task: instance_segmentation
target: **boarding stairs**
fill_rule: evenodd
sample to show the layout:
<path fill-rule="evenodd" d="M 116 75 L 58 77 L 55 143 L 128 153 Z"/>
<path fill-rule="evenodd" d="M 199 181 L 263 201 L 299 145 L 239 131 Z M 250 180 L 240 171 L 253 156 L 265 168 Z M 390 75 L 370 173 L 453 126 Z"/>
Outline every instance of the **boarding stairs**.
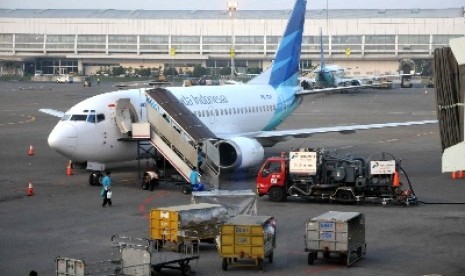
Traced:
<path fill-rule="evenodd" d="M 219 157 L 218 148 L 214 146 L 218 139 L 194 114 L 169 91 L 163 88 L 155 88 L 146 91 L 147 101 L 147 116 L 150 127 L 150 139 L 152 144 L 163 156 L 179 173 L 186 181 L 190 182 L 190 175 L 194 167 L 202 170 L 202 182 L 214 187 L 218 187 L 218 181 L 220 172 L 219 165 Z"/>

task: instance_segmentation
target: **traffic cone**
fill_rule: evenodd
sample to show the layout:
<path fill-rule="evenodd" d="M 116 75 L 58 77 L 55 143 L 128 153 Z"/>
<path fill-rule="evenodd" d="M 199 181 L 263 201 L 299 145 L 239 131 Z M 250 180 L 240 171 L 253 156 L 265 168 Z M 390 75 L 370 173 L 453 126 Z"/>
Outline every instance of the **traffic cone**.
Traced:
<path fill-rule="evenodd" d="M 392 184 L 393 187 L 398 187 L 400 186 L 399 175 L 397 171 L 395 171 L 394 174 Z"/>
<path fill-rule="evenodd" d="M 28 155 L 30 156 L 34 155 L 34 150 L 32 145 L 31 143 L 28 151 Z"/>
<path fill-rule="evenodd" d="M 67 166 L 66 173 L 66 175 L 73 175 L 73 167 L 72 162 L 70 159 L 69 162 Z"/>
<path fill-rule="evenodd" d="M 27 192 L 27 196 L 33 196 L 33 186 L 30 180 L 29 182 Z"/>
<path fill-rule="evenodd" d="M 453 171 L 451 175 L 451 178 L 455 180 L 456 178 L 457 180 L 457 172 L 455 171 Z"/>

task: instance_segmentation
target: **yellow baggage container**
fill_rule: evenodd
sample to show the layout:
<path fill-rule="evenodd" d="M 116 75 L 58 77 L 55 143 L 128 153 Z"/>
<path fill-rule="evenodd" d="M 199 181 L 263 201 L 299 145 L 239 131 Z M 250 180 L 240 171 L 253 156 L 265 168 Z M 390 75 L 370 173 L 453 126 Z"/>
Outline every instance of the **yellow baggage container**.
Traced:
<path fill-rule="evenodd" d="M 150 239 L 171 242 L 180 244 L 187 239 L 214 239 L 219 233 L 221 225 L 229 219 L 228 212 L 224 206 L 218 204 L 202 203 L 192 204 L 158 208 L 150 210 L 150 231 L 149 235 Z"/>
<path fill-rule="evenodd" d="M 223 258 L 222 263 L 223 270 L 227 270 L 229 265 L 257 265 L 260 270 L 264 270 L 264 259 L 268 258 L 271 264 L 273 257 L 273 250 L 276 245 L 276 220 L 270 216 L 256 216 L 240 215 L 231 219 L 221 227 L 219 243 L 218 248 L 220 256 Z M 252 262 L 246 262 L 247 260 Z"/>

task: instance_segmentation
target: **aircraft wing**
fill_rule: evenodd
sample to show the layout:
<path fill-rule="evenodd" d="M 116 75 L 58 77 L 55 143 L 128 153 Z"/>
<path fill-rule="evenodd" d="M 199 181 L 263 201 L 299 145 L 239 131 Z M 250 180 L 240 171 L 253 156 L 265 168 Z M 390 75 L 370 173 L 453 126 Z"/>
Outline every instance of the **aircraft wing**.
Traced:
<path fill-rule="evenodd" d="M 336 87 L 327 88 L 309 89 L 306 90 L 304 89 L 296 92 L 295 94 L 298 95 L 303 95 L 316 94 L 330 92 L 337 92 L 356 89 L 367 88 L 375 87 L 378 85 L 374 84 L 363 84 L 361 85 L 342 86 Z"/>
<path fill-rule="evenodd" d="M 61 116 L 62 118 L 65 112 L 51 109 L 40 109 L 39 111 L 44 113 L 50 115 L 61 118 Z"/>
<path fill-rule="evenodd" d="M 254 133 L 247 133 L 243 136 L 249 137 L 253 137 L 258 139 L 263 138 L 287 138 L 292 137 L 299 138 L 303 138 L 311 136 L 315 134 L 321 134 L 325 133 L 338 132 L 342 134 L 347 134 L 354 133 L 359 130 L 378 129 L 383 128 L 405 126 L 420 125 L 437 123 L 437 120 L 426 120 L 422 121 L 399 122 L 387 123 L 375 124 L 359 125 L 337 126 L 328 127 L 312 128 L 305 129 L 285 130 L 263 131 L 258 132 Z"/>

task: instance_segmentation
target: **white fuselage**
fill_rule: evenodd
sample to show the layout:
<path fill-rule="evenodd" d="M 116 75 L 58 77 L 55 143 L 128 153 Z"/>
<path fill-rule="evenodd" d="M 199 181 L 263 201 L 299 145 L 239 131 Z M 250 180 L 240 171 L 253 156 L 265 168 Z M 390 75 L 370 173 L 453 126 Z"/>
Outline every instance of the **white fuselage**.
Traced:
<path fill-rule="evenodd" d="M 250 133 L 272 129 L 281 123 L 297 106 L 297 102 L 293 92 L 287 93 L 278 93 L 276 89 L 268 85 L 242 85 L 238 86 L 215 86 L 173 87 L 167 88 L 206 125 L 216 136 L 227 139 L 246 133 Z M 136 143 L 117 140 L 124 137 L 117 126 L 115 119 L 115 102 L 122 98 L 129 98 L 137 113 L 138 121 L 143 122 L 147 121 L 145 89 L 132 89 L 111 92 L 95 96 L 80 102 L 67 111 L 60 122 L 55 126 L 48 139 L 50 147 L 70 159 L 83 162 L 88 161 L 103 163 L 135 159 L 137 154 Z"/>

